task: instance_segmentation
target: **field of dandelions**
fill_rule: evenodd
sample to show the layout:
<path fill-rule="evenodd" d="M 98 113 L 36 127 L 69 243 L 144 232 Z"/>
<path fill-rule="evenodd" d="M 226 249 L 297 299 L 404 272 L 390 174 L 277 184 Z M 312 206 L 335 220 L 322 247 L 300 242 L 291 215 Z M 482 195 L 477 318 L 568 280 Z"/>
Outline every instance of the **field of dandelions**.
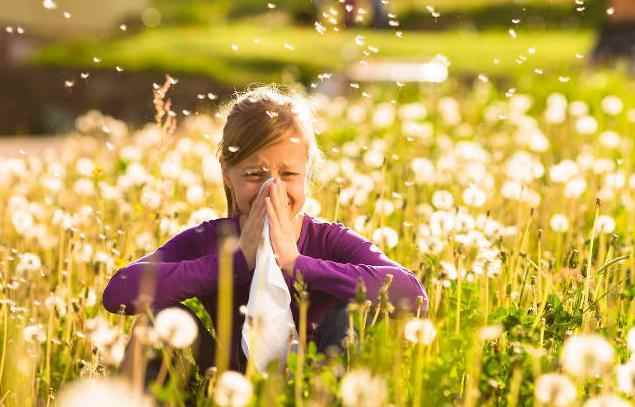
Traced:
<path fill-rule="evenodd" d="M 635 113 L 624 98 L 607 92 L 588 93 L 587 81 L 577 78 L 578 85 L 535 94 L 499 88 L 481 77 L 468 85 L 369 87 L 355 97 L 311 96 L 320 146 L 325 154 L 304 210 L 312 215 L 344 223 L 376 243 L 386 254 L 416 273 L 429 293 L 429 312 L 387 314 L 397 308 L 382 294 L 371 304 L 360 291 L 350 307 L 352 325 L 343 354 L 324 356 L 300 338 L 298 352 L 290 354 L 286 371 L 242 374 L 219 367 L 187 384 L 185 374 L 194 367 L 189 346 L 197 335 L 192 320 L 171 308 L 154 315 L 154 328 L 146 327 L 139 343 L 147 356 L 160 351 L 166 356 L 162 376 L 151 388 L 152 397 L 140 393 L 138 384 L 119 371 L 133 318 L 107 313 L 100 302 L 104 287 L 117 269 L 153 250 L 179 231 L 227 214 L 217 151 L 223 124 L 220 114 L 197 114 L 162 105 L 160 87 L 156 122 L 139 129 L 93 111 L 76 119 L 76 129 L 59 152 L 0 160 L 0 406 L 192 405 L 408 406 L 412 405 L 627 406 L 635 401 L 635 262 L 633 232 L 635 221 L 635 148 L 632 136 Z M 196 299 L 186 303 L 204 317 Z M 311 301 L 298 292 L 298 302 Z"/>

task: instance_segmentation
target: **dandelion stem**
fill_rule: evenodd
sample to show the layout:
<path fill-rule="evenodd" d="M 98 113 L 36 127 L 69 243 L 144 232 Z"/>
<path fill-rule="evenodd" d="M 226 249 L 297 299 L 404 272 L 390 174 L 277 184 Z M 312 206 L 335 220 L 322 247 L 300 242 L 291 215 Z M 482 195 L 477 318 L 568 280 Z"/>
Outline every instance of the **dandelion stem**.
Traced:
<path fill-rule="evenodd" d="M 218 290 L 218 319 L 216 337 L 217 341 L 216 358 L 216 365 L 218 374 L 220 375 L 229 367 L 229 358 L 231 351 L 232 311 L 233 301 L 233 282 L 232 278 L 233 270 L 233 254 L 236 249 L 237 241 L 235 237 L 224 234 L 224 238 L 221 239 L 219 251 L 220 255 L 219 263 Z"/>
<path fill-rule="evenodd" d="M 294 386 L 295 404 L 297 406 L 303 406 L 303 401 L 302 391 L 303 389 L 303 372 L 305 360 L 305 349 L 307 337 L 307 327 L 308 299 L 305 290 L 300 294 L 299 313 L 299 340 L 297 357 L 296 361 L 295 380 Z"/>
<path fill-rule="evenodd" d="M 600 209 L 599 200 L 597 200 L 594 218 L 592 227 L 588 253 L 587 256 L 586 272 L 582 300 L 582 307 L 586 307 L 589 300 L 589 295 L 591 284 L 591 271 L 592 265 L 594 244 L 596 235 L 597 223 L 598 218 Z M 588 313 L 584 313 L 582 317 L 583 317 L 583 328 L 588 331 L 589 327 L 589 318 Z"/>
<path fill-rule="evenodd" d="M 422 389 L 423 368 L 422 364 L 423 358 L 424 344 L 420 341 L 418 341 L 415 346 L 415 350 L 416 354 L 415 358 L 414 383 L 413 406 L 417 407 L 421 405 Z"/>

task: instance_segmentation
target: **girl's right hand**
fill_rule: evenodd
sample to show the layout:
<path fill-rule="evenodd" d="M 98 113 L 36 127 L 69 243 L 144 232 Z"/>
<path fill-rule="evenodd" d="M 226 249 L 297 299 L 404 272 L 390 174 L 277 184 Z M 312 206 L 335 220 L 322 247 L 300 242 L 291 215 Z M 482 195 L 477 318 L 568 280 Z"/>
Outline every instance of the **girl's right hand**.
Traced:
<path fill-rule="evenodd" d="M 259 192 L 251 207 L 243 226 L 241 228 L 241 234 L 239 240 L 239 245 L 244 255 L 250 270 L 254 269 L 256 262 L 256 257 L 258 246 L 262 238 L 262 234 L 266 212 L 265 197 L 269 194 L 272 178 L 269 178 L 262 184 Z"/>

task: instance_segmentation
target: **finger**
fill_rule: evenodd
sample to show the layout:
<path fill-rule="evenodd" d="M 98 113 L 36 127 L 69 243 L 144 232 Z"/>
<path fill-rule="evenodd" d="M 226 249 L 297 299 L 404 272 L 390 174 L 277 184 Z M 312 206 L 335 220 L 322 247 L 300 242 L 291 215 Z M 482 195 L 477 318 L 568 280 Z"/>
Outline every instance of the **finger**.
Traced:
<path fill-rule="evenodd" d="M 277 228 L 278 224 L 278 217 L 275 210 L 274 205 L 270 197 L 265 198 L 266 202 L 267 214 L 268 214 L 270 221 L 270 230 L 274 228 Z"/>
<path fill-rule="evenodd" d="M 282 188 L 282 182 L 278 179 L 275 184 L 274 188 L 275 192 L 273 201 L 274 205 L 275 210 L 279 220 L 281 218 L 283 213 L 283 209 L 286 205 L 286 197 L 283 193 Z"/>

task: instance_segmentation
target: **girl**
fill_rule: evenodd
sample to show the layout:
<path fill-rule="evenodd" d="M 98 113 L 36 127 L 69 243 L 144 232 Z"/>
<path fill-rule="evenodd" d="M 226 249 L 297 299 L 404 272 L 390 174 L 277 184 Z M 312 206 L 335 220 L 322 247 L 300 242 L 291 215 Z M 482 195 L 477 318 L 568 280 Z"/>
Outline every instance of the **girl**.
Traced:
<path fill-rule="evenodd" d="M 246 360 L 240 345 L 244 317 L 238 307 L 247 303 L 252 276 L 256 262 L 256 254 L 266 214 L 269 219 L 272 248 L 292 294 L 295 278 L 300 272 L 308 288 L 310 303 L 308 314 L 308 339 L 315 341 L 319 352 L 331 345 L 338 346 L 346 334 L 348 321 L 346 304 L 354 297 L 358 280 L 364 281 L 369 299 L 375 301 L 387 274 L 394 276 L 389 291 L 391 302 L 415 311 L 417 296 L 422 296 L 427 309 L 427 298 L 423 288 L 412 272 L 387 257 L 372 243 L 342 224 L 317 219 L 303 212 L 314 168 L 321 156 L 312 126 L 311 113 L 306 102 L 298 97 L 284 94 L 272 87 L 260 87 L 238 96 L 230 106 L 219 150 L 219 154 L 229 212 L 228 217 L 208 221 L 179 233 L 150 255 L 141 258 L 121 269 L 113 276 L 103 294 L 103 305 L 111 312 L 136 313 L 135 302 L 139 291 L 141 272 L 147 266 L 156 270 L 156 288 L 151 306 L 154 311 L 173 306 L 180 306 L 181 301 L 196 296 L 216 322 L 218 270 L 217 244 L 219 235 L 229 226 L 239 235 L 239 248 L 233 255 L 234 310 L 230 368 L 245 372 Z M 194 314 L 199 326 L 199 337 L 193 347 L 199 370 L 203 372 L 214 363 L 214 341 Z M 299 327 L 297 306 L 292 299 L 291 308 L 295 323 Z M 260 188 L 272 176 L 272 182 Z"/>

